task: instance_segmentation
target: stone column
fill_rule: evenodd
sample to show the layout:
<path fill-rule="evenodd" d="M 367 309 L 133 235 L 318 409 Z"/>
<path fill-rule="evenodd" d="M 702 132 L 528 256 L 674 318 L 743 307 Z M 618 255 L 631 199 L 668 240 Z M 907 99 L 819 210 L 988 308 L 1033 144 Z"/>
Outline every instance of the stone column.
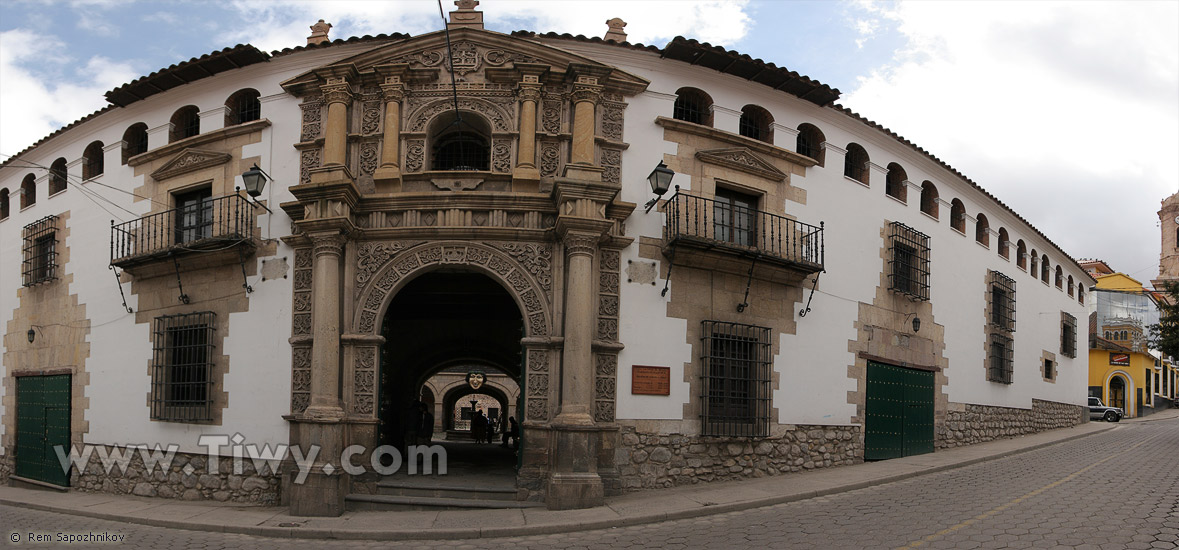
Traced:
<path fill-rule="evenodd" d="M 381 87 L 383 100 L 385 101 L 385 113 L 381 164 L 373 175 L 378 192 L 397 192 L 401 190 L 401 176 L 399 164 L 400 148 L 400 104 L 404 98 L 405 92 L 402 76 L 409 66 L 403 64 L 379 66 L 375 69 L 385 78 Z"/>
<path fill-rule="evenodd" d="M 563 350 L 562 355 L 561 383 L 562 395 L 560 406 L 554 422 L 566 426 L 580 425 L 593 426 L 591 411 L 594 387 L 594 373 L 592 343 L 595 327 L 594 291 L 596 283 L 593 261 L 600 233 L 569 231 L 564 238 L 567 265 L 567 277 Z"/>
<path fill-rule="evenodd" d="M 312 331 L 313 337 L 310 402 L 303 416 L 316 419 L 338 419 L 344 416 L 338 395 L 340 364 L 340 298 L 339 294 L 340 268 L 344 242 L 342 235 L 336 231 L 311 234 L 313 244 L 313 312 Z"/>
<path fill-rule="evenodd" d="M 347 128 L 347 109 L 352 100 L 352 93 L 349 85 L 344 77 L 328 77 L 325 84 L 320 87 L 328 106 L 327 121 L 323 153 L 323 166 L 344 165 L 346 156 Z"/>
<path fill-rule="evenodd" d="M 574 104 L 573 137 L 571 161 L 573 164 L 590 165 L 594 164 L 595 140 L 595 107 L 600 98 L 602 87 L 598 85 L 597 77 L 583 76 L 577 79 L 572 96 Z"/>
<path fill-rule="evenodd" d="M 516 191 L 535 190 L 536 185 L 527 186 L 539 182 L 539 173 L 535 164 L 536 122 L 536 114 L 540 96 L 540 85 L 536 76 L 524 76 L 525 80 L 519 85 L 518 96 L 521 100 L 519 131 L 519 141 L 517 153 L 517 164 L 513 172 L 513 187 L 530 187 L 529 189 L 517 188 Z"/>

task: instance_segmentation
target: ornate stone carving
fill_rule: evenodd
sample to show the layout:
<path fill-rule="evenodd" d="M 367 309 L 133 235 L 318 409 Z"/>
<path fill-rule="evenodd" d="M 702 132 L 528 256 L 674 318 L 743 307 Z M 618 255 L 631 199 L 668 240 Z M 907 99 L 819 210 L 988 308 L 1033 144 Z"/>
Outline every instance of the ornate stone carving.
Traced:
<path fill-rule="evenodd" d="M 322 108 L 324 104 L 321 96 L 317 96 L 309 97 L 307 101 L 300 105 L 302 112 L 302 126 L 300 140 L 305 142 L 314 140 L 320 136 L 322 125 Z"/>
<path fill-rule="evenodd" d="M 530 101 L 536 103 L 540 101 L 541 97 L 541 92 L 538 85 L 529 85 L 521 84 L 517 92 L 517 96 L 521 102 Z"/>
<path fill-rule="evenodd" d="M 541 149 L 540 172 L 542 176 L 548 177 L 552 177 L 557 174 L 559 167 L 559 146 L 555 143 L 545 143 Z"/>
<path fill-rule="evenodd" d="M 294 335 L 305 335 L 311 333 L 311 314 L 297 314 L 293 316 L 293 329 L 292 331 Z"/>
<path fill-rule="evenodd" d="M 300 183 L 306 184 L 310 182 L 310 170 L 320 166 L 320 161 L 321 149 L 312 149 L 310 150 L 305 150 L 301 152 L 300 172 Z"/>
<path fill-rule="evenodd" d="M 596 401 L 594 404 L 594 421 L 600 423 L 610 423 L 615 421 L 615 403 L 612 401 Z"/>
<path fill-rule="evenodd" d="M 612 377 L 600 377 L 595 382 L 595 399 L 602 400 L 613 399 L 615 395 L 616 385 L 616 380 Z"/>
<path fill-rule="evenodd" d="M 514 118 L 508 115 L 503 108 L 483 98 L 461 97 L 458 100 L 458 109 L 463 110 L 473 111 L 482 115 L 490 121 L 495 131 L 513 131 Z M 406 127 L 406 131 L 417 132 L 423 131 L 428 122 L 436 115 L 454 108 L 454 100 L 447 98 L 440 98 L 410 114 Z"/>
<path fill-rule="evenodd" d="M 425 142 L 422 140 L 411 140 L 407 141 L 406 158 L 404 165 L 407 173 L 416 173 L 422 171 L 424 159 Z"/>
<path fill-rule="evenodd" d="M 602 149 L 601 154 L 601 164 L 604 169 L 603 176 L 603 180 L 610 183 L 620 183 L 621 151 L 614 149 Z"/>
<path fill-rule="evenodd" d="M 527 411 L 528 419 L 534 421 L 543 422 L 548 420 L 548 405 L 547 399 L 533 398 L 527 399 Z"/>
<path fill-rule="evenodd" d="M 547 373 L 549 371 L 548 356 L 547 352 L 540 350 L 530 350 L 528 353 L 528 367 L 530 371 Z"/>
<path fill-rule="evenodd" d="M 341 256 L 343 254 L 344 242 L 344 237 L 338 234 L 324 235 L 314 237 L 312 242 L 313 246 L 313 253 L 315 257 L 327 255 Z"/>
<path fill-rule="evenodd" d="M 507 253 L 527 270 L 546 292 L 551 292 L 552 254 L 551 248 L 546 244 L 523 243 L 495 243 L 492 245 Z"/>
<path fill-rule="evenodd" d="M 376 142 L 366 142 L 361 145 L 359 157 L 359 166 L 361 175 L 372 175 L 375 171 L 378 165 L 378 151 Z"/>
<path fill-rule="evenodd" d="M 328 77 L 325 84 L 320 86 L 320 89 L 323 94 L 324 101 L 329 104 L 334 103 L 343 103 L 347 104 L 351 102 L 353 98 L 353 94 L 350 86 L 343 77 Z"/>
<path fill-rule="evenodd" d="M 600 291 L 613 294 L 618 294 L 619 276 L 617 273 L 604 273 L 600 273 Z"/>
<path fill-rule="evenodd" d="M 152 180 L 161 181 L 201 169 L 226 163 L 233 157 L 229 153 L 191 149 L 185 149 L 174 158 L 163 166 L 151 173 Z"/>
<path fill-rule="evenodd" d="M 492 148 L 492 168 L 494 172 L 501 173 L 506 173 L 511 172 L 512 163 L 511 160 L 511 142 L 507 140 L 500 140 L 494 140 Z"/>
<path fill-rule="evenodd" d="M 545 100 L 542 107 L 541 118 L 543 132 L 550 134 L 559 134 L 561 130 L 561 111 L 562 103 L 558 100 Z"/>
<path fill-rule="evenodd" d="M 602 318 L 598 320 L 597 337 L 598 339 L 606 341 L 616 341 L 618 332 L 618 322 L 616 319 Z"/>
<path fill-rule="evenodd" d="M 305 411 L 309 403 L 309 393 L 292 394 L 292 413 L 300 413 Z"/>
<path fill-rule="evenodd" d="M 587 102 L 597 104 L 601 98 L 601 86 L 595 86 L 577 85 L 569 96 L 574 103 Z"/>
<path fill-rule="evenodd" d="M 527 388 L 529 397 L 546 397 L 549 391 L 548 384 L 548 378 L 547 374 L 530 374 L 527 379 Z"/>
<path fill-rule="evenodd" d="M 576 233 L 570 232 L 564 237 L 565 252 L 567 257 L 578 255 L 588 255 L 593 256 L 597 248 L 599 237 L 593 234 Z"/>
<path fill-rule="evenodd" d="M 372 311 L 366 310 L 361 312 L 360 319 L 358 326 L 358 330 L 363 333 L 370 333 L 375 330 L 376 313 Z"/>
<path fill-rule="evenodd" d="M 621 141 L 623 133 L 623 110 L 619 107 L 611 105 L 604 108 L 601 116 L 602 120 L 601 126 L 602 130 L 602 135 L 608 139 L 617 140 Z"/>
<path fill-rule="evenodd" d="M 618 316 L 618 297 L 605 295 L 600 297 L 599 309 L 598 314 L 608 316 Z"/>
<path fill-rule="evenodd" d="M 296 271 L 294 277 L 294 291 L 301 291 L 310 290 L 311 286 L 311 272 L 309 271 Z"/>
<path fill-rule="evenodd" d="M 530 335 L 535 336 L 548 336 L 548 329 L 544 313 L 537 313 L 529 316 Z"/>
<path fill-rule="evenodd" d="M 755 175 L 773 181 L 783 181 L 787 178 L 786 174 L 745 147 L 728 148 L 697 151 L 696 158 L 703 162 L 731 168 Z"/>
<path fill-rule="evenodd" d="M 293 300 L 293 310 L 296 312 L 308 312 L 311 308 L 311 303 L 310 294 L 306 293 L 295 293 Z"/>
<path fill-rule="evenodd" d="M 371 414 L 373 410 L 373 400 L 376 383 L 376 375 L 375 364 L 376 350 L 372 348 L 361 348 L 356 351 L 356 359 L 353 377 L 353 384 L 354 406 L 355 412 L 362 414 Z"/>
<path fill-rule="evenodd" d="M 356 282 L 360 285 L 364 285 L 380 267 L 384 265 L 388 259 L 405 248 L 405 242 L 365 242 L 359 246 L 358 251 Z"/>
<path fill-rule="evenodd" d="M 613 354 L 598 354 L 596 364 L 596 376 L 613 377 L 616 375 L 617 365 L 617 356 Z"/>
<path fill-rule="evenodd" d="M 361 132 L 366 135 L 376 133 L 380 128 L 380 103 L 375 101 L 364 103 L 361 120 Z"/>

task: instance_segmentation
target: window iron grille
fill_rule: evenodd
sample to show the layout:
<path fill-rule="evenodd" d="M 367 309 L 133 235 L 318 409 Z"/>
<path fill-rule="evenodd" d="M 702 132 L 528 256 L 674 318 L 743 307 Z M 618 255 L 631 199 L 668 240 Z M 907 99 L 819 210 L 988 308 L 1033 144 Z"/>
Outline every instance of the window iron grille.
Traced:
<path fill-rule="evenodd" d="M 1013 333 L 1016 329 L 1016 282 L 1012 279 L 997 271 L 990 271 L 990 325 L 995 328 Z"/>
<path fill-rule="evenodd" d="M 739 120 L 739 133 L 743 136 L 758 140 L 763 140 L 765 133 L 763 121 L 755 114 L 749 114 L 743 113 Z"/>
<path fill-rule="evenodd" d="M 212 420 L 212 362 L 215 313 L 207 311 L 156 317 L 153 335 L 153 345 L 151 419 L 156 420 L 178 422 L 207 422 Z"/>
<path fill-rule="evenodd" d="M 432 170 L 475 171 L 488 171 L 490 164 L 490 149 L 485 138 L 477 133 L 459 131 L 450 133 L 441 137 L 432 152 L 433 163 Z"/>
<path fill-rule="evenodd" d="M 858 147 L 853 147 L 849 146 L 845 158 L 844 175 L 859 182 L 867 184 L 868 180 L 868 169 L 867 164 L 869 160 L 865 151 Z"/>
<path fill-rule="evenodd" d="M 31 286 L 57 279 L 57 266 L 56 234 L 58 217 L 54 215 L 49 215 L 27 225 L 23 229 L 23 253 L 22 272 L 23 286 Z"/>
<path fill-rule="evenodd" d="M 705 110 L 707 106 L 703 100 L 694 94 L 684 93 L 678 96 L 673 107 L 673 118 L 675 119 L 698 124 L 705 124 Z"/>
<path fill-rule="evenodd" d="M 1011 385 L 1013 376 L 1013 347 L 1011 338 L 998 333 L 991 333 L 990 338 L 989 353 L 988 380 Z"/>
<path fill-rule="evenodd" d="M 237 115 L 237 123 L 239 124 L 259 120 L 261 112 L 260 101 L 257 95 L 250 93 L 243 93 L 238 98 L 236 109 Z"/>
<path fill-rule="evenodd" d="M 702 381 L 701 404 L 702 435 L 729 437 L 765 437 L 769 435 L 769 421 L 771 405 L 771 366 L 770 329 L 766 327 L 709 320 L 702 322 L 702 336 L 701 377 Z"/>
<path fill-rule="evenodd" d="M 799 154 L 814 159 L 818 159 L 819 149 L 819 143 L 811 136 L 809 132 L 800 132 L 796 140 L 796 149 Z"/>
<path fill-rule="evenodd" d="M 1043 363 L 1043 377 L 1050 380 L 1055 378 L 1055 366 L 1054 362 L 1050 359 L 1044 359 Z"/>
<path fill-rule="evenodd" d="M 1067 357 L 1075 358 L 1077 353 L 1077 321 L 1076 317 L 1068 313 L 1062 312 L 1061 337 L 1061 354 Z"/>
<path fill-rule="evenodd" d="M 930 285 L 930 257 L 929 236 L 900 222 L 891 222 L 889 229 L 890 241 L 889 268 L 889 289 L 906 295 L 911 299 L 918 301 L 928 301 Z"/>

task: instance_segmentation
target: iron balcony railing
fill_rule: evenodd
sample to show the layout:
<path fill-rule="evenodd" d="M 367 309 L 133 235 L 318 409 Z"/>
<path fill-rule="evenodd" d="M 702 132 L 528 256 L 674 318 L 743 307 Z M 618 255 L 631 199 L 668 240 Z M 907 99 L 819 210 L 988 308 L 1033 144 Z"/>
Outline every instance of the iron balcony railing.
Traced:
<path fill-rule="evenodd" d="M 742 206 L 728 200 L 701 197 L 678 192 L 665 203 L 666 223 L 665 230 L 669 244 L 695 244 L 732 250 L 785 261 L 816 271 L 822 270 L 824 262 L 823 224 L 816 226 L 774 214 Z"/>
<path fill-rule="evenodd" d="M 207 198 L 185 206 L 157 213 L 119 224 L 111 223 L 111 264 L 123 267 L 186 250 L 208 250 L 231 246 L 236 242 L 251 242 L 254 216 L 253 207 L 244 196 L 235 194 L 216 198 Z"/>

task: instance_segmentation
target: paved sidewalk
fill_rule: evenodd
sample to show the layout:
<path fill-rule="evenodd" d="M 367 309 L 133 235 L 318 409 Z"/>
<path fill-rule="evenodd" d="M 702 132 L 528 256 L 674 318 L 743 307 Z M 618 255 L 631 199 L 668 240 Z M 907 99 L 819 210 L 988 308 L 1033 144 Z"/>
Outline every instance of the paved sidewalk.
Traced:
<path fill-rule="evenodd" d="M 503 510 L 458 511 L 348 512 L 337 518 L 310 518 L 289 516 L 285 507 L 259 507 L 228 503 L 188 502 L 131 496 L 74 492 L 60 493 L 0 486 L 0 504 L 162 527 L 277 537 L 387 540 L 465 539 L 560 533 L 658 522 L 743 510 L 848 491 L 996 459 L 1117 428 L 1118 424 L 1091 422 L 1080 426 L 903 458 L 743 481 L 711 483 L 639 492 L 608 498 L 604 506 L 584 510 L 550 511 L 542 508 Z M 1179 408 L 1124 423 L 1174 421 L 1179 417 Z"/>

